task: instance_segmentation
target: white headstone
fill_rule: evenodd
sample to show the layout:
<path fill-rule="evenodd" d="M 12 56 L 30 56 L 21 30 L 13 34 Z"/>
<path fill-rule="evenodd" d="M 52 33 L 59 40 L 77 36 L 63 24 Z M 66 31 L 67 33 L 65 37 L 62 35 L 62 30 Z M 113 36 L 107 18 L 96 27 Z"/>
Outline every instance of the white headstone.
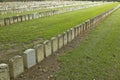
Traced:
<path fill-rule="evenodd" d="M 25 68 L 30 68 L 36 64 L 36 60 L 35 49 L 27 49 L 24 53 L 23 57 L 24 61 L 24 64 Z"/>
<path fill-rule="evenodd" d="M 9 72 L 8 65 L 3 63 L 1 64 L 0 65 L 0 80 L 10 80 Z"/>

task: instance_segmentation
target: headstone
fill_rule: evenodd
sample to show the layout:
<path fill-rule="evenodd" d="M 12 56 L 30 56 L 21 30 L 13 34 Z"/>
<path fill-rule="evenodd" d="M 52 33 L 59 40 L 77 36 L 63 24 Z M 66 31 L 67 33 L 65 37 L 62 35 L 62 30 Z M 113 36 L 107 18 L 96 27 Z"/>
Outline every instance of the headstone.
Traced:
<path fill-rule="evenodd" d="M 0 26 L 4 26 L 5 24 L 4 23 L 4 19 L 0 19 Z"/>
<path fill-rule="evenodd" d="M 0 80 L 10 80 L 9 71 L 8 65 L 3 63 L 1 64 L 0 65 Z"/>
<path fill-rule="evenodd" d="M 90 20 L 88 20 L 88 30 L 90 27 Z"/>
<path fill-rule="evenodd" d="M 83 23 L 83 34 L 85 31 L 85 23 Z"/>
<path fill-rule="evenodd" d="M 43 44 L 44 44 L 44 49 L 45 47 L 44 53 L 45 51 L 45 57 L 47 57 L 51 55 L 52 54 L 52 50 L 51 41 L 46 40 Z"/>
<path fill-rule="evenodd" d="M 22 21 L 25 21 L 26 20 L 25 15 L 22 15 Z"/>
<path fill-rule="evenodd" d="M 80 34 L 79 27 L 78 25 L 76 28 L 77 32 L 76 36 L 77 35 L 78 36 Z"/>
<path fill-rule="evenodd" d="M 41 62 L 44 58 L 45 53 L 44 52 L 44 45 L 43 44 L 39 44 L 34 47 L 35 48 L 36 56 L 37 63 Z"/>
<path fill-rule="evenodd" d="M 52 52 L 55 53 L 58 49 L 58 38 L 56 37 L 54 37 L 51 39 L 52 43 Z"/>
<path fill-rule="evenodd" d="M 24 52 L 23 57 L 25 69 L 26 67 L 27 69 L 30 68 L 36 64 L 36 60 L 35 49 L 28 49 Z"/>
<path fill-rule="evenodd" d="M 26 20 L 29 20 L 29 16 L 27 15 L 25 15 Z"/>
<path fill-rule="evenodd" d="M 16 16 L 18 17 L 18 22 L 21 22 L 21 17 L 20 16 Z"/>
<path fill-rule="evenodd" d="M 11 24 L 15 23 L 13 21 L 13 17 L 10 17 L 10 24 Z"/>
<path fill-rule="evenodd" d="M 16 23 L 18 22 L 17 16 L 13 16 L 13 20 L 15 24 Z"/>
<path fill-rule="evenodd" d="M 71 42 L 72 40 L 72 34 L 71 30 L 67 30 L 68 38 L 68 42 Z"/>
<path fill-rule="evenodd" d="M 63 39 L 63 35 L 58 35 L 58 47 L 59 49 L 63 47 L 64 43 Z"/>
<path fill-rule="evenodd" d="M 64 46 L 67 45 L 68 41 L 68 36 L 67 32 L 64 32 L 63 35 L 64 42 Z"/>
<path fill-rule="evenodd" d="M 9 66 L 10 70 L 10 75 L 12 78 L 16 78 L 17 77 L 22 73 L 24 72 L 24 68 L 23 59 L 21 56 L 18 55 L 14 57 L 9 60 L 9 62 L 10 68 Z"/>
<path fill-rule="evenodd" d="M 75 33 L 73 28 L 71 28 L 72 36 L 72 41 L 74 38 L 74 34 L 75 36 L 74 32 Z"/>
<path fill-rule="evenodd" d="M 10 18 L 4 18 L 5 25 L 9 25 L 10 23 Z"/>

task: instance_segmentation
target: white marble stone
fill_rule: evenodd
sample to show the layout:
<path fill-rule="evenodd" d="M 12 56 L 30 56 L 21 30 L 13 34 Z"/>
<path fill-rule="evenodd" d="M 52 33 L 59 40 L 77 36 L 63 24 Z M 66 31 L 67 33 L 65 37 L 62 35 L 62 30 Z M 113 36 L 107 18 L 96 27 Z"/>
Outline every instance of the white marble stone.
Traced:
<path fill-rule="evenodd" d="M 3 63 L 1 64 L 0 65 L 0 80 L 10 80 L 9 71 L 8 65 Z"/>
<path fill-rule="evenodd" d="M 35 49 L 28 49 L 24 52 L 23 56 L 25 69 L 26 68 L 30 68 L 36 64 L 36 60 Z"/>

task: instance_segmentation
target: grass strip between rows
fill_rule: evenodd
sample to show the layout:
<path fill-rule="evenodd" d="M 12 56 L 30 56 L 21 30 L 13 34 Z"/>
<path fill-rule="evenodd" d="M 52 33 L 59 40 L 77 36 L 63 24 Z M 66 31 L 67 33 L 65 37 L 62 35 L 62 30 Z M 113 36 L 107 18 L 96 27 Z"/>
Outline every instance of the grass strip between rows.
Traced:
<path fill-rule="evenodd" d="M 56 74 L 56 79 L 54 80 L 120 80 L 120 44 L 120 14 L 120 9 L 115 12 L 109 17 L 92 32 L 89 36 L 79 47 L 60 57 L 59 60 L 61 63 L 61 67 L 62 67 L 60 71 Z"/>

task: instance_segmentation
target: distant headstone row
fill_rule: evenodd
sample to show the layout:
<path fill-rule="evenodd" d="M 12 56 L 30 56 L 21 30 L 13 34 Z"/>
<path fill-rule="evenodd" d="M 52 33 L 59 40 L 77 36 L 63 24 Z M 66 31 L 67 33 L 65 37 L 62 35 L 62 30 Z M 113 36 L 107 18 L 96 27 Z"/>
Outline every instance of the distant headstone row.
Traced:
<path fill-rule="evenodd" d="M 51 39 L 46 41 L 41 44 L 36 45 L 33 49 L 28 49 L 23 52 L 23 56 L 21 56 L 17 55 L 13 57 L 13 58 L 9 60 L 9 67 L 8 64 L 2 63 L 0 65 L 0 80 L 10 80 L 10 78 L 14 78 L 13 79 L 17 77 L 22 73 L 23 73 L 25 69 L 29 69 L 38 63 L 39 63 L 44 59 L 47 57 L 48 57 L 53 54 L 57 51 L 63 47 L 68 44 L 78 36 L 81 34 L 84 34 L 84 32 L 91 28 L 94 28 L 95 27 L 108 16 L 113 12 L 119 8 L 120 8 L 120 6 L 118 6 L 114 8 L 93 18 L 89 20 L 88 20 L 82 24 L 80 24 L 70 29 L 55 37 L 51 38 Z"/>
<path fill-rule="evenodd" d="M 84 1 L 76 1 L 78 2 L 74 1 L 61 1 L 63 2 L 59 1 L 44 1 L 36 2 L 38 1 L 34 2 L 36 1 L 32 2 L 8 2 L 0 3 L 0 14 L 4 14 L 15 13 L 19 13 L 25 11 L 32 11 L 38 9 L 42 9 L 49 8 L 47 9 L 52 8 L 62 7 L 69 6 L 74 6 L 72 5 L 76 6 L 74 5 L 87 4 L 85 3 L 89 4 L 93 3 L 89 1 L 84 2 L 86 1 L 82 2 Z"/>
<path fill-rule="evenodd" d="M 14 16 L 6 18 L 0 19 L 0 26 L 5 26 L 15 23 L 26 21 L 33 19 L 35 19 L 49 16 L 53 16 L 54 15 L 63 13 L 77 10 L 87 8 L 97 6 L 102 4 L 93 4 L 95 5 L 91 4 L 93 5 L 79 6 L 78 6 L 70 8 L 63 8 L 59 10 L 53 10 L 41 12 L 36 13 L 32 14 L 21 15 L 19 16 Z"/>

